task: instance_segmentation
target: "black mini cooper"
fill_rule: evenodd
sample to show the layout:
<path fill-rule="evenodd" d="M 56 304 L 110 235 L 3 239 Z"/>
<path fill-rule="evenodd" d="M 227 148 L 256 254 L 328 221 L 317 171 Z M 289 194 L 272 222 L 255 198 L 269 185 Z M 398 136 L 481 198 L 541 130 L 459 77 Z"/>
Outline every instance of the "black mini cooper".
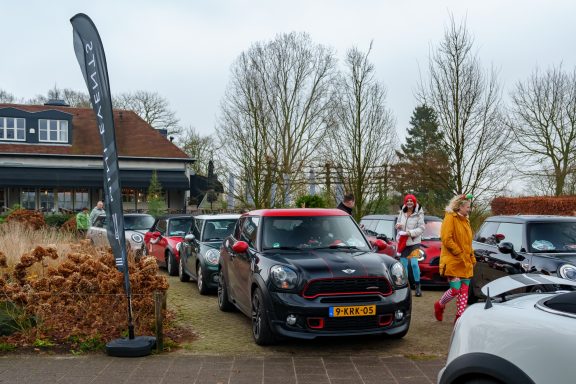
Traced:
<path fill-rule="evenodd" d="M 373 245 L 369 242 L 351 216 L 338 209 L 305 209 L 268 209 L 249 212 L 240 218 L 233 233 L 222 242 L 219 261 L 220 275 L 218 289 L 218 306 L 223 311 L 229 311 L 236 307 L 252 319 L 252 331 L 255 342 L 260 345 L 272 344 L 280 337 L 311 339 L 321 336 L 341 336 L 383 334 L 399 339 L 408 333 L 411 317 L 411 297 L 404 269 L 394 258 L 374 252 L 387 246 L 382 240 L 375 240 Z"/>

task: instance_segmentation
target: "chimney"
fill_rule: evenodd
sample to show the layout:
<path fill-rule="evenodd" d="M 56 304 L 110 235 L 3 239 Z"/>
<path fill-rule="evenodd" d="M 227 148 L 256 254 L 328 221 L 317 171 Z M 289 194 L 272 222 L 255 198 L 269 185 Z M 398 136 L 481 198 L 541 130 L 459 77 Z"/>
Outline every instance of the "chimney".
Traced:
<path fill-rule="evenodd" d="M 64 101 L 65 100 L 59 99 L 49 99 L 48 101 L 43 104 L 46 106 L 61 106 L 68 107 L 71 106 Z"/>

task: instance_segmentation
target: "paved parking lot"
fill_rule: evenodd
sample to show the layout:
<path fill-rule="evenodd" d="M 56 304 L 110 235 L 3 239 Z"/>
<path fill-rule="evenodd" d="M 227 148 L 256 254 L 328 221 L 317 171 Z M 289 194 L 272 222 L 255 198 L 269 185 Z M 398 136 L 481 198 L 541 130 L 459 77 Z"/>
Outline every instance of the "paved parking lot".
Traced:
<path fill-rule="evenodd" d="M 117 383 L 130 384 L 167 384 L 255 384 L 301 384 L 305 383 L 324 384 L 421 384 L 436 383 L 436 375 L 442 364 L 440 360 L 415 361 L 402 357 L 351 356 L 347 357 L 277 357 L 217 356 L 180 356 L 163 354 L 137 358 L 120 358 L 101 355 L 79 356 L 8 356 L 0 357 L 0 383 L 12 384 L 21 383 L 50 384 L 56 383 L 85 384 L 113 384 Z"/>

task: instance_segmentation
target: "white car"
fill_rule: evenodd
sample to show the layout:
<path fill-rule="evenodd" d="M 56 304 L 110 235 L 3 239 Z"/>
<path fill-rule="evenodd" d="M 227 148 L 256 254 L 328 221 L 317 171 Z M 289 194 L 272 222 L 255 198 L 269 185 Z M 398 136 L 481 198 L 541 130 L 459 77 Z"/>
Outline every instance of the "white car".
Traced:
<path fill-rule="evenodd" d="M 537 274 L 518 274 L 500 278 L 485 285 L 481 290 L 487 297 L 486 303 L 478 303 L 468 307 L 455 326 L 445 367 L 439 372 L 438 383 L 443 384 L 517 383 L 528 384 L 576 384 L 576 291 L 566 291 L 520 294 L 513 295 L 509 292 L 516 289 L 539 285 L 559 285 L 576 287 L 576 282 L 556 277 Z"/>
<path fill-rule="evenodd" d="M 154 217 L 148 214 L 128 213 L 124 215 L 124 222 L 125 236 L 127 244 L 133 252 L 136 257 L 142 256 L 142 252 L 144 235 L 154 223 Z M 107 235 L 107 215 L 99 215 L 96 219 L 93 225 L 88 229 L 86 237 L 91 240 L 95 246 L 109 246 Z"/>

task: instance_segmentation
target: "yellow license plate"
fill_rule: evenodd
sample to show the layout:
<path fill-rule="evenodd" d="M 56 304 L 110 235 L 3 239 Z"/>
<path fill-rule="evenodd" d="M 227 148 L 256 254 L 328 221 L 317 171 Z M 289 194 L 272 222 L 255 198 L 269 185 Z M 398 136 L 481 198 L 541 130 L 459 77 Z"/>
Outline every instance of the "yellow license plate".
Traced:
<path fill-rule="evenodd" d="M 369 305 L 365 306 L 349 306 L 329 307 L 329 317 L 341 317 L 364 316 L 372 316 L 376 314 L 376 305 Z"/>

